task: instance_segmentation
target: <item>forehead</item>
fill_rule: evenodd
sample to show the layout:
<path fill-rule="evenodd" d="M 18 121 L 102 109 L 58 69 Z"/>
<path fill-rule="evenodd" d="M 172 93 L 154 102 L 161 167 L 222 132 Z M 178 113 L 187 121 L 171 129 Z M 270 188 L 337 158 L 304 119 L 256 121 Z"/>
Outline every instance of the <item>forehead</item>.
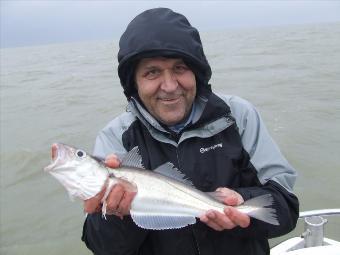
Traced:
<path fill-rule="evenodd" d="M 158 57 L 154 57 L 152 58 L 144 58 L 140 60 L 137 66 L 137 68 L 144 68 L 156 66 L 171 65 L 183 63 L 185 62 L 180 58 L 172 58 Z"/>

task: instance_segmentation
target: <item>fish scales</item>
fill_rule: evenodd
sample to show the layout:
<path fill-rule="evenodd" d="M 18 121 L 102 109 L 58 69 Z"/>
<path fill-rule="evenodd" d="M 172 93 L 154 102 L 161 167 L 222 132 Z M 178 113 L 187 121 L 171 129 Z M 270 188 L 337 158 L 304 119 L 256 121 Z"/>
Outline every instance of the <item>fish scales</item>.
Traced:
<path fill-rule="evenodd" d="M 189 213 L 189 215 L 194 215 L 198 217 L 208 210 L 213 209 L 222 212 L 225 206 L 222 204 L 217 202 L 202 192 L 175 180 L 172 180 L 156 173 L 151 172 L 148 170 L 121 168 L 118 170 L 112 170 L 115 174 L 116 177 L 122 178 L 132 183 L 135 183 L 138 189 L 138 192 L 132 204 L 132 209 L 138 208 L 139 209 L 148 210 L 167 209 L 164 213 L 169 215 L 173 214 L 177 215 L 183 213 Z M 160 204 L 162 204 L 164 208 L 159 208 Z"/>

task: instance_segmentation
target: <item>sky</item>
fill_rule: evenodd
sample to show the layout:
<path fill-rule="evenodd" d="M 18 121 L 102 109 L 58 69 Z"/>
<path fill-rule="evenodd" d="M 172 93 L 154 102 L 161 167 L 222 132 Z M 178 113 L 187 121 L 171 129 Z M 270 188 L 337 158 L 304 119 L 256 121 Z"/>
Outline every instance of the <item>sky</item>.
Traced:
<path fill-rule="evenodd" d="M 26 0 L 22 1 L 14 0 L 0 0 L 0 48 L 82 41 L 99 40 L 114 40 L 118 39 L 132 18 L 144 10 L 156 7 L 167 7 L 185 15 L 193 26 L 197 27 L 200 32 L 212 30 L 219 30 L 231 28 L 273 26 L 315 23 L 340 22 L 340 1 L 220 1 L 97 1 L 79 1 L 63 0 L 55 1 L 51 0 L 39 1 Z"/>

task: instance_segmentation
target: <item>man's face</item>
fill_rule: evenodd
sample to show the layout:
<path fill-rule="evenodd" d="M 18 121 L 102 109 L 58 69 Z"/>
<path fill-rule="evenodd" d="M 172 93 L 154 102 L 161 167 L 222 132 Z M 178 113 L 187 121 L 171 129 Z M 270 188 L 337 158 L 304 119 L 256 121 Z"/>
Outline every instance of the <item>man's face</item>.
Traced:
<path fill-rule="evenodd" d="M 183 61 L 182 59 L 175 59 L 160 57 L 154 58 L 143 58 L 138 64 L 135 73 L 135 79 L 139 96 L 147 109 L 156 119 L 167 125 L 173 125 L 179 123 L 187 117 L 190 112 L 196 93 L 196 80 L 194 74 Z"/>

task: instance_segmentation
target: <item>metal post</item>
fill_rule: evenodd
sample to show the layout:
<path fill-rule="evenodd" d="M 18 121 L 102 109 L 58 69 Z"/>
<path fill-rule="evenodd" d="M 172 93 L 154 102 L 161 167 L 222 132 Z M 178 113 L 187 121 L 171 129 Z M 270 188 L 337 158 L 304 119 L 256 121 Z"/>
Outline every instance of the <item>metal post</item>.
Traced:
<path fill-rule="evenodd" d="M 304 239 L 304 247 L 306 248 L 310 247 L 321 246 L 323 245 L 324 231 L 324 226 L 327 222 L 327 220 L 320 216 L 310 216 L 312 217 L 307 217 L 304 219 L 305 223 L 305 230 L 302 236 Z"/>

